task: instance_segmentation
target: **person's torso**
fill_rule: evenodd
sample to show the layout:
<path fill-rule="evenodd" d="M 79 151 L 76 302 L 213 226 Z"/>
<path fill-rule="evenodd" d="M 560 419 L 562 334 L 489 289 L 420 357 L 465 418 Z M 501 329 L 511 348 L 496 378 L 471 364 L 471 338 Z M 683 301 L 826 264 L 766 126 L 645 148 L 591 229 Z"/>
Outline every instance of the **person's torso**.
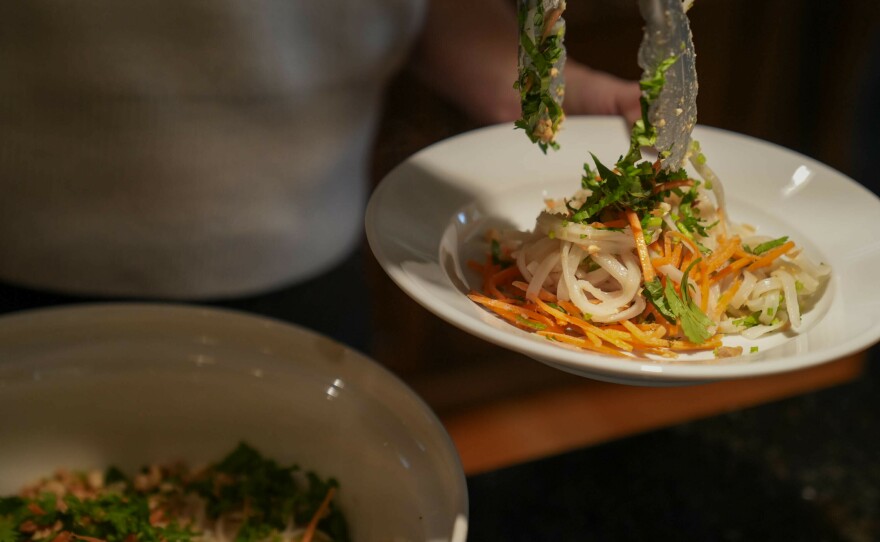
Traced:
<path fill-rule="evenodd" d="M 339 259 L 359 238 L 365 187 L 365 165 L 384 83 L 402 61 L 418 27 L 424 6 L 417 0 L 228 1 L 120 2 L 86 0 L 66 3 L 47 1 L 10 2 L 0 9 L 0 278 L 28 285 L 85 293 L 179 297 L 227 296 L 259 291 L 313 275 Z"/>

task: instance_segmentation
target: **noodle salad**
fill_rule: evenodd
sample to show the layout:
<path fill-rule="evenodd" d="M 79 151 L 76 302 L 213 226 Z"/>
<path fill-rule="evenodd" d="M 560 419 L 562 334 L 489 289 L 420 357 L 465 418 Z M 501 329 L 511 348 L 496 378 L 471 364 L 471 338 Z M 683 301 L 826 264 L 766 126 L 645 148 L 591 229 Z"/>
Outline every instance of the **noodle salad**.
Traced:
<path fill-rule="evenodd" d="M 130 478 L 113 466 L 105 471 L 73 472 L 63 469 L 24 488 L 17 496 L 0 497 L 0 542 L 347 542 L 349 538 L 346 521 L 332 499 L 339 486 L 334 479 L 322 479 L 312 472 L 304 472 L 295 466 L 281 466 L 242 442 L 220 462 L 195 470 L 180 463 L 147 466 Z"/>
<path fill-rule="evenodd" d="M 642 118 L 633 125 L 628 152 L 609 168 L 593 155 L 591 165 L 585 164 L 580 189 L 568 198 L 547 201 L 532 231 L 488 231 L 489 250 L 485 263 L 468 262 L 482 276 L 482 292 L 471 291 L 469 298 L 514 326 L 560 344 L 616 356 L 641 357 L 649 354 L 668 358 L 690 351 L 714 351 L 716 358 L 741 355 L 744 348 L 723 345 L 724 335 L 739 335 L 750 340 L 780 330 L 801 331 L 803 311 L 816 301 L 831 270 L 827 265 L 814 262 L 787 236 L 775 238 L 760 234 L 753 227 L 728 221 L 721 182 L 710 168 L 696 140 L 689 144 L 687 156 L 699 179 L 683 168 L 662 168 L 663 151 L 657 160 L 642 159 L 641 148 L 655 145 L 658 131 L 649 119 L 648 109 L 663 87 L 665 70 L 676 61 L 673 56 L 642 80 Z"/>

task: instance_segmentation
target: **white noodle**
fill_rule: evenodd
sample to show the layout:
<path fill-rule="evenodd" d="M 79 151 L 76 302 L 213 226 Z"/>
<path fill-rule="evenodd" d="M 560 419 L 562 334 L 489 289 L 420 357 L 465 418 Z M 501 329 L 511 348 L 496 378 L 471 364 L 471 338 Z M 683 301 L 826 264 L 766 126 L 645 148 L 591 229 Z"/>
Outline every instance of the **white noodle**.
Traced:
<path fill-rule="evenodd" d="M 542 288 L 550 273 L 559 264 L 560 256 L 559 252 L 554 252 L 546 256 L 536 270 L 533 277 L 529 283 L 526 293 L 526 297 L 530 299 L 536 297 Z"/>

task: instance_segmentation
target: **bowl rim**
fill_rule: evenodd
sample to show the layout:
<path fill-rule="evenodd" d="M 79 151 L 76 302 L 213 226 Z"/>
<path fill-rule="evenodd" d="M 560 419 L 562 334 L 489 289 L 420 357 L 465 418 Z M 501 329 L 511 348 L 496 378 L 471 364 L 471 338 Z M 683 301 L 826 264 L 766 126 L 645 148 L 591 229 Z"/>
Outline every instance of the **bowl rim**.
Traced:
<path fill-rule="evenodd" d="M 223 324 L 237 330 L 243 336 L 256 331 L 263 337 L 301 341 L 318 341 L 320 351 L 324 345 L 335 350 L 359 372 L 365 370 L 371 381 L 376 378 L 395 391 L 394 398 L 414 407 L 415 411 L 396 413 L 401 416 L 415 416 L 426 422 L 423 429 L 441 446 L 442 460 L 448 463 L 457 476 L 454 482 L 456 494 L 451 496 L 456 515 L 450 529 L 461 529 L 461 522 L 466 527 L 469 514 L 469 503 L 466 479 L 460 457 L 451 437 L 440 420 L 427 403 L 398 376 L 365 354 L 315 331 L 280 319 L 249 313 L 235 309 L 180 303 L 146 302 L 90 302 L 30 309 L 0 315 L 0 355 L 4 350 L 3 337 L 25 330 L 71 328 L 96 319 L 122 324 L 136 322 L 162 322 L 173 327 L 176 318 L 197 319 L 207 327 Z M 0 396 L 8 384 L 34 385 L 40 382 L 35 376 L 35 369 L 45 369 L 25 358 L 17 360 L 0 359 Z M 41 379 L 57 372 L 59 378 L 76 380 L 94 376 L 92 372 L 65 371 L 64 362 L 50 362 Z M 277 357 L 280 364 L 296 360 L 288 352 Z M 40 344 L 34 335 L 23 339 L 18 345 Z M 320 365 L 334 362 L 325 354 L 313 363 Z M 82 337 L 82 341 L 86 344 L 95 337 Z M 74 336 L 61 342 L 78 341 Z M 377 400 L 384 401 L 381 395 L 375 394 Z M 388 403 L 386 407 L 393 413 L 392 405 Z M 160 327 L 155 333 L 166 333 Z"/>

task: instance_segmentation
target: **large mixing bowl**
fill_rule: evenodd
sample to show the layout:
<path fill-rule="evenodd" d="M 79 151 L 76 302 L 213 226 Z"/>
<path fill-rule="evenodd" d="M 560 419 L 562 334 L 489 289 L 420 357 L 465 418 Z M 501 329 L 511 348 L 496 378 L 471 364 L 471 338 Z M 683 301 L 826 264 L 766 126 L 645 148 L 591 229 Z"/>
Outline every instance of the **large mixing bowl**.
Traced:
<path fill-rule="evenodd" d="M 293 463 L 339 480 L 338 502 L 346 515 L 354 541 L 422 541 L 463 540 L 467 522 L 467 496 L 464 475 L 452 442 L 431 410 L 397 378 L 367 358 L 325 338 L 288 324 L 232 312 L 166 305 L 95 305 L 35 311 L 0 318 L 0 494 L 12 494 L 22 485 L 62 467 L 99 468 L 114 465 L 131 470 L 147 463 L 181 459 L 195 464 L 218 460 L 242 440 L 283 463 Z"/>

